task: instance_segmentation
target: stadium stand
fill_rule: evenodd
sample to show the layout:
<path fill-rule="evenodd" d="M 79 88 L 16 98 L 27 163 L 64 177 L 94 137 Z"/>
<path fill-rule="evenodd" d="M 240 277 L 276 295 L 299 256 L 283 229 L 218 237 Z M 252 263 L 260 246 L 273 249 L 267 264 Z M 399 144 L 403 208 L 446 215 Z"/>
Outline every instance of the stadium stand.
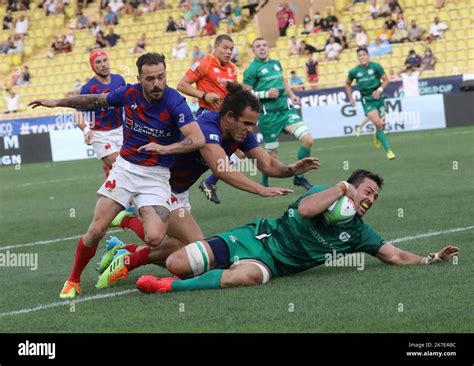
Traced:
<path fill-rule="evenodd" d="M 77 0 L 70 0 L 63 14 L 46 16 L 43 9 L 38 8 L 39 1 L 31 3 L 30 10 L 13 12 L 15 19 L 24 13 L 30 20 L 28 35 L 24 38 L 24 53 L 0 54 L 0 78 L 3 88 L 10 87 L 12 74 L 19 74 L 25 64 L 30 68 L 31 80 L 28 86 L 15 85 L 14 89 L 20 96 L 19 112 L 14 118 L 54 114 L 53 110 L 32 110 L 26 107 L 29 101 L 37 97 L 60 98 L 69 93 L 78 79 L 83 84 L 91 74 L 88 62 L 88 52 L 95 43 L 95 38 L 89 29 L 75 29 Z M 414 49 L 418 55 L 423 55 L 425 48 L 429 46 L 438 60 L 435 70 L 426 71 L 421 78 L 444 76 L 474 72 L 474 32 L 468 30 L 473 27 L 472 4 L 467 0 L 451 0 L 441 9 L 437 9 L 433 0 L 401 0 L 407 27 L 412 19 L 416 19 L 418 24 L 428 32 L 436 15 L 449 26 L 444 38 L 427 45 L 423 42 L 392 44 L 393 50 L 391 54 L 376 59 L 388 71 L 393 70 L 398 72 L 403 66 L 409 50 Z M 168 84 L 174 87 L 187 69 L 191 66 L 191 49 L 196 44 L 204 52 L 208 45 L 213 43 L 214 37 L 202 36 L 185 40 L 188 52 L 185 60 L 172 60 L 171 51 L 178 37 L 183 36 L 185 32 L 165 33 L 169 15 L 177 21 L 184 13 L 184 8 L 179 7 L 180 0 L 166 0 L 167 8 L 139 15 L 121 13 L 119 23 L 113 30 L 122 37 L 116 46 L 107 50 L 111 60 L 112 72 L 123 74 L 127 82 L 134 82 L 136 78 L 135 61 L 137 56 L 131 52 L 141 34 L 145 33 L 148 41 L 146 51 L 162 52 L 167 56 L 168 72 Z M 354 41 L 348 35 L 352 17 L 363 25 L 368 35 L 369 43 L 374 40 L 376 31 L 381 28 L 386 18 L 371 19 L 369 12 L 370 2 L 351 5 L 352 1 L 336 0 L 331 8 L 346 32 L 350 48 L 342 52 L 339 61 L 325 61 L 323 53 L 318 53 L 319 77 L 318 88 L 342 86 L 348 71 L 356 62 Z M 280 59 L 288 77 L 293 69 L 303 78 L 303 83 L 307 84 L 305 68 L 306 56 L 288 56 L 288 47 L 291 36 L 296 36 L 299 41 L 303 40 L 319 49 L 323 48 L 330 32 L 322 32 L 303 35 L 304 24 L 298 24 L 288 30 L 286 37 L 280 37 L 271 51 L 271 56 Z M 257 35 L 257 26 L 244 12 L 244 20 L 239 31 L 232 33 L 236 47 L 240 50 L 241 70 L 245 70 L 252 57 L 249 45 Z M 73 52 L 57 54 L 54 58 L 48 57 L 53 36 L 59 36 L 74 33 Z M 92 21 L 100 21 L 99 1 L 96 0 L 82 11 Z M 1 30 L 0 35 L 0 44 L 5 43 L 14 30 Z M 227 33 L 226 21 L 221 21 L 216 34 Z M 0 13 L 2 20 L 7 10 L 2 6 Z M 106 35 L 108 26 L 103 29 Z"/>

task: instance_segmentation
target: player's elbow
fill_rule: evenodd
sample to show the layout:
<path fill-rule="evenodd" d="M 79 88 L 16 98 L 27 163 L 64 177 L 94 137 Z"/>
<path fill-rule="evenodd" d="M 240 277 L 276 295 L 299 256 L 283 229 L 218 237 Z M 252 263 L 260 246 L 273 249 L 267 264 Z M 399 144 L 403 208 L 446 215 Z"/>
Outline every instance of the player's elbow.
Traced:
<path fill-rule="evenodd" d="M 313 211 L 309 206 L 303 202 L 301 202 L 298 207 L 298 212 L 300 216 L 304 219 L 308 219 L 314 216 Z"/>
<path fill-rule="evenodd" d="M 178 83 L 177 86 L 177 90 L 182 93 L 186 93 L 186 86 L 188 85 L 190 85 L 183 80 L 182 78 Z"/>

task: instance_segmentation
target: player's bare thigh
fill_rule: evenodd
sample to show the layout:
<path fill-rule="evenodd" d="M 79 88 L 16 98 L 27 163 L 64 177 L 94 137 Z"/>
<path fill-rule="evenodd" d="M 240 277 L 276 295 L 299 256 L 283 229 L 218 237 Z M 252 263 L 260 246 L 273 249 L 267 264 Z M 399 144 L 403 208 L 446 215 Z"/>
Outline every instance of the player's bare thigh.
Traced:
<path fill-rule="evenodd" d="M 204 239 L 204 235 L 200 227 L 190 212 L 186 208 L 182 207 L 171 212 L 169 224 L 167 232 L 169 236 L 177 239 L 184 243 L 190 243 L 195 241 Z"/>
<path fill-rule="evenodd" d="M 112 168 L 112 166 L 116 159 L 118 155 L 118 152 L 115 152 L 102 158 L 102 161 L 110 168 Z"/>
<path fill-rule="evenodd" d="M 163 239 L 166 233 L 168 227 L 170 215 L 169 211 L 166 207 L 157 205 L 155 206 L 143 206 L 139 208 L 139 212 L 141 217 L 143 221 L 144 232 L 145 236 L 145 243 L 150 246 L 154 247 L 159 245 Z"/>
<path fill-rule="evenodd" d="M 371 122 L 375 124 L 378 130 L 383 129 L 382 119 L 381 118 L 378 111 L 377 110 L 373 110 L 367 114 L 367 116 Z"/>

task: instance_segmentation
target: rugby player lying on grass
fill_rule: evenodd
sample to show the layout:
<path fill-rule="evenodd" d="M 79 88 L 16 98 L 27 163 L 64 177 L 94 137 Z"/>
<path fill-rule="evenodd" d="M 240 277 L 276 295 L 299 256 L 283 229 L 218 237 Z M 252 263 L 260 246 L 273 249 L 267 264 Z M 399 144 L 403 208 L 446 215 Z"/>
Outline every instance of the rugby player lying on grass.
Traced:
<path fill-rule="evenodd" d="M 300 272 L 325 263 L 328 253 L 346 254 L 360 252 L 371 254 L 386 264 L 401 265 L 422 265 L 448 261 L 459 253 L 459 247 L 448 246 L 435 253 L 431 253 L 424 257 L 402 250 L 387 242 L 370 226 L 363 222 L 362 218 L 376 201 L 383 184 L 383 179 L 378 175 L 365 170 L 355 170 L 346 182 L 340 182 L 331 187 L 314 186 L 304 195 L 288 207 L 283 216 L 277 219 L 258 219 L 247 225 L 230 230 L 200 241 L 194 242 L 170 255 L 166 261 L 166 268 L 177 277 L 159 278 L 149 275 L 140 277 L 137 282 L 137 288 L 146 293 L 158 293 L 204 289 L 211 289 L 264 284 L 272 278 Z M 334 202 L 344 195 L 354 200 L 357 214 L 347 223 L 327 224 L 322 213 Z"/>

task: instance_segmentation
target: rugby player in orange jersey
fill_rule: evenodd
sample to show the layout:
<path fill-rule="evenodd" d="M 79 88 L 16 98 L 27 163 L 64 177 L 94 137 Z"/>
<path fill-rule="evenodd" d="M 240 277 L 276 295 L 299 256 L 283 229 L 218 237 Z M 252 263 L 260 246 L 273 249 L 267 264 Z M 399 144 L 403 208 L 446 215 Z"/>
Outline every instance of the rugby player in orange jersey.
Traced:
<path fill-rule="evenodd" d="M 220 109 L 220 106 L 224 98 L 228 93 L 226 86 L 229 82 L 237 82 L 238 72 L 238 67 L 230 61 L 234 44 L 233 39 L 228 35 L 222 34 L 216 37 L 213 54 L 205 57 L 192 65 L 177 85 L 177 89 L 182 93 L 186 95 L 198 98 L 199 102 L 199 108 L 195 116 L 197 116 L 208 111 L 216 111 Z M 208 199 L 215 203 L 221 203 L 216 191 L 216 184 L 219 179 L 212 174 L 198 186 Z M 233 163 L 239 160 L 234 154 L 230 159 Z M 246 156 L 238 150 L 235 154 L 239 157 Z"/>

